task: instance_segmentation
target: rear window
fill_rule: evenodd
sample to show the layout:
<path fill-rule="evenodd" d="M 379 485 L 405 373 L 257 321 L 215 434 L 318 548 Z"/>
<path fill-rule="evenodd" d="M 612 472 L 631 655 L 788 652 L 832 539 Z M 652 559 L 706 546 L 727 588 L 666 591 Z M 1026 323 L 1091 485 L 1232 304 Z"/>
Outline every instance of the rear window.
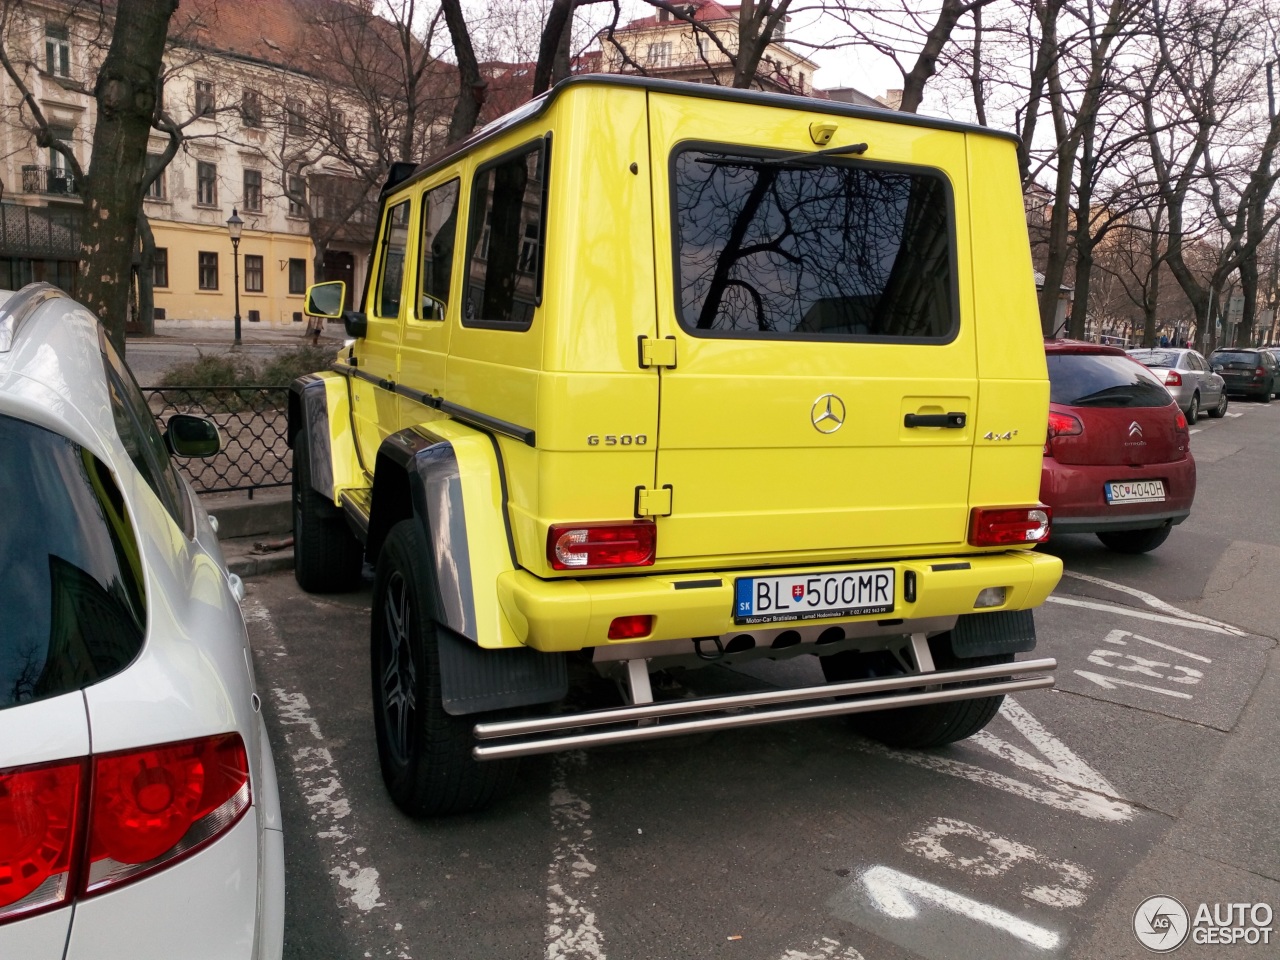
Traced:
<path fill-rule="evenodd" d="M 1163 368 L 1174 368 L 1178 365 L 1179 353 L 1170 351 L 1135 351 L 1128 354 L 1134 359 L 1148 367 Z"/>
<path fill-rule="evenodd" d="M 782 163 L 766 158 L 687 148 L 674 156 L 673 171 L 678 311 L 683 328 L 697 334 L 787 339 L 856 339 L 946 341 L 955 336 L 956 324 L 950 190 L 945 178 L 933 172 L 844 161 L 799 161 Z"/>
<path fill-rule="evenodd" d="M 1145 367 L 1128 357 L 1096 354 L 1048 354 L 1047 361 L 1051 390 L 1051 402 L 1074 406 L 1111 407 L 1160 407 L 1173 401 L 1163 385 Z"/>
<path fill-rule="evenodd" d="M 1252 367 L 1259 365 L 1261 361 L 1259 353 L 1250 351 L 1218 351 L 1211 356 L 1214 364 L 1247 366 Z"/>
<path fill-rule="evenodd" d="M 5 491 L 0 529 L 0 709 L 74 691 L 110 676 L 130 664 L 143 645 L 145 619 L 144 597 L 138 546 L 119 491 L 107 467 L 72 441 L 40 427 L 0 415 L 0 489 Z"/>

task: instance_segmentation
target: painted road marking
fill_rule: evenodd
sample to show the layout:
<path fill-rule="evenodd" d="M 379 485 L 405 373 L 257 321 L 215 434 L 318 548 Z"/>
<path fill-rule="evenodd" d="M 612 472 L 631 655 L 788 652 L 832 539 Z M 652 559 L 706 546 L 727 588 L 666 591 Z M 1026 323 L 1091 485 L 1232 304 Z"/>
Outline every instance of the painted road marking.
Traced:
<path fill-rule="evenodd" d="M 1129 673 L 1138 673 L 1156 679 L 1161 679 L 1186 684 L 1198 684 L 1204 675 L 1201 671 L 1179 665 L 1172 665 L 1164 661 L 1152 660 L 1133 654 L 1103 648 L 1096 650 L 1088 656 L 1088 661 L 1093 664 Z M 1159 671 L 1163 670 L 1181 671 L 1182 676 L 1173 676 Z"/>
<path fill-rule="evenodd" d="M 1149 638 L 1134 634 L 1121 630 L 1112 630 L 1107 636 L 1103 638 L 1103 642 L 1125 645 L 1124 637 L 1131 637 L 1136 640 L 1163 649 L 1174 652 L 1191 659 L 1208 664 L 1213 662 L 1210 658 Z"/>
<path fill-rule="evenodd" d="M 949 911 L 1006 933 L 1036 948 L 1050 951 L 1061 944 L 1061 936 L 1056 932 L 1031 923 L 1005 911 L 889 867 L 878 864 L 864 872 L 860 879 L 874 906 L 887 916 L 899 920 L 913 919 L 920 913 L 913 900 L 930 902 Z"/>
<path fill-rule="evenodd" d="M 852 948 L 844 947 L 839 941 L 826 937 L 812 941 L 811 949 L 805 950 L 788 949 L 781 955 L 780 960 L 864 960 L 863 955 L 858 951 Z"/>
<path fill-rule="evenodd" d="M 1123 822 L 1132 819 L 1136 812 L 1103 777 L 1087 765 L 1010 697 L 1006 695 L 1001 713 L 1041 756 L 1043 760 L 983 729 L 962 744 L 983 749 L 1033 775 L 1040 783 L 1030 783 L 978 765 L 931 753 L 897 750 L 869 740 L 855 741 L 853 745 L 862 751 L 975 782 L 1057 809 L 1100 821 Z"/>
<path fill-rule="evenodd" d="M 1069 597 L 1049 596 L 1046 602 L 1061 605 L 1089 609 L 1149 621 L 1169 624 L 1190 629 L 1194 629 L 1232 636 L 1247 636 L 1245 632 L 1233 627 L 1221 626 L 1215 623 L 1151 613 L 1130 608 L 1092 601 L 1087 601 Z"/>
<path fill-rule="evenodd" d="M 1135 597 L 1148 606 L 1181 619 L 1216 626 L 1236 636 L 1246 636 L 1247 632 L 1229 624 L 1183 610 L 1162 600 L 1151 593 L 1129 586 L 1091 575 L 1068 570 L 1063 570 L 1063 576 L 1095 584 Z"/>
<path fill-rule="evenodd" d="M 567 785 L 570 772 L 586 764 L 586 755 L 580 750 L 553 756 L 552 790 L 550 799 L 551 823 L 557 838 L 547 876 L 548 891 L 547 895 L 546 960 L 605 960 L 604 942 L 592 905 L 597 899 L 596 865 L 588 858 L 593 853 L 590 803 L 570 791 Z"/>
<path fill-rule="evenodd" d="M 1192 435 L 1202 432 L 1201 428 L 1192 428 L 1189 430 L 1189 434 Z"/>
<path fill-rule="evenodd" d="M 1149 691 L 1180 699 L 1191 700 L 1193 696 L 1184 692 L 1171 690 L 1137 682 L 1114 677 L 1108 677 L 1088 671 L 1074 670 L 1074 674 L 1090 681 L 1107 690 L 1114 690 L 1121 686 Z"/>
<path fill-rule="evenodd" d="M 928 860 L 976 877 L 990 878 L 1001 876 L 1017 865 L 1034 865 L 1051 874 L 1058 883 L 1026 884 L 1019 890 L 1026 899 L 1057 909 L 1079 907 L 1085 903 L 1093 878 L 1083 866 L 1068 860 L 1053 860 L 1024 844 L 998 835 L 966 822 L 949 818 L 937 818 L 921 831 L 904 841 L 904 848 Z M 959 847 L 968 852 L 975 841 L 986 848 L 982 853 L 965 855 L 952 850 L 946 844 L 953 839 L 959 839 Z"/>

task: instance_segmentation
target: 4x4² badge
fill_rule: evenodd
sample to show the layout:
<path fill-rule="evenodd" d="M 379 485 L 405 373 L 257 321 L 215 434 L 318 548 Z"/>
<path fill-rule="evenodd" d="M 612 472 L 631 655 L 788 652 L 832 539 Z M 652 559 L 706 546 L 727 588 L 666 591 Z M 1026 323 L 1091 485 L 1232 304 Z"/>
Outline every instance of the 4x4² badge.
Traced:
<path fill-rule="evenodd" d="M 843 424 L 846 414 L 845 406 L 842 400 L 836 395 L 829 393 L 821 396 L 815 400 L 811 410 L 811 422 L 818 431 L 825 434 L 831 434 L 838 430 Z"/>

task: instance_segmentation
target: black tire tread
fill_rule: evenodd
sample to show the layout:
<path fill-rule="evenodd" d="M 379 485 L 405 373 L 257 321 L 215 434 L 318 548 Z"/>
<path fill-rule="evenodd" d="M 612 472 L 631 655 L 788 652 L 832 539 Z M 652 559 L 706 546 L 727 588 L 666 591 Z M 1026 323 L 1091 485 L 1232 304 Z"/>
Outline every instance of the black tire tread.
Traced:
<path fill-rule="evenodd" d="M 363 561 L 363 547 L 350 530 L 340 512 L 311 486 L 309 444 L 304 427 L 295 437 L 293 455 L 292 505 L 294 532 L 294 571 L 296 581 L 303 590 L 313 593 L 347 592 L 359 586 Z"/>
<path fill-rule="evenodd" d="M 371 634 L 371 664 L 377 744 L 383 779 L 394 802 L 405 813 L 416 818 L 455 814 L 483 809 L 513 788 L 518 770 L 518 760 L 478 761 L 471 754 L 474 745 L 473 726 L 484 719 L 498 719 L 494 713 L 452 717 L 444 711 L 441 687 L 437 630 L 446 629 L 433 621 L 427 602 L 431 571 L 428 566 L 429 545 L 418 521 L 405 519 L 391 530 L 379 556 L 373 594 Z M 383 599 L 393 570 L 399 569 L 410 591 L 419 648 L 416 652 L 418 687 L 416 694 L 417 741 L 410 762 L 399 768 L 388 749 L 381 721 L 378 643 Z"/>
<path fill-rule="evenodd" d="M 1155 549 L 1166 541 L 1172 530 L 1170 523 L 1159 527 L 1136 530 L 1122 531 L 1100 532 L 1096 534 L 1104 546 L 1115 552 L 1126 554 L 1142 554 Z"/>

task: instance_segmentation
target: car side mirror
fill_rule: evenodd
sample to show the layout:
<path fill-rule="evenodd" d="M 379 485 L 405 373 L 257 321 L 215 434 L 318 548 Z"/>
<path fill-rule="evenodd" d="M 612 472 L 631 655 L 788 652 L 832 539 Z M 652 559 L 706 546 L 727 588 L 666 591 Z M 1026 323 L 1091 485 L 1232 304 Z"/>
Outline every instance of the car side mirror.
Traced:
<path fill-rule="evenodd" d="M 221 450 L 222 444 L 218 428 L 211 419 L 186 414 L 175 414 L 169 418 L 164 438 L 169 449 L 175 456 L 186 458 L 198 457 L 205 458 L 215 455 Z"/>
<path fill-rule="evenodd" d="M 305 313 L 309 316 L 331 319 L 342 318 L 345 301 L 346 285 L 344 281 L 331 281 L 312 285 L 308 290 L 306 300 Z"/>

